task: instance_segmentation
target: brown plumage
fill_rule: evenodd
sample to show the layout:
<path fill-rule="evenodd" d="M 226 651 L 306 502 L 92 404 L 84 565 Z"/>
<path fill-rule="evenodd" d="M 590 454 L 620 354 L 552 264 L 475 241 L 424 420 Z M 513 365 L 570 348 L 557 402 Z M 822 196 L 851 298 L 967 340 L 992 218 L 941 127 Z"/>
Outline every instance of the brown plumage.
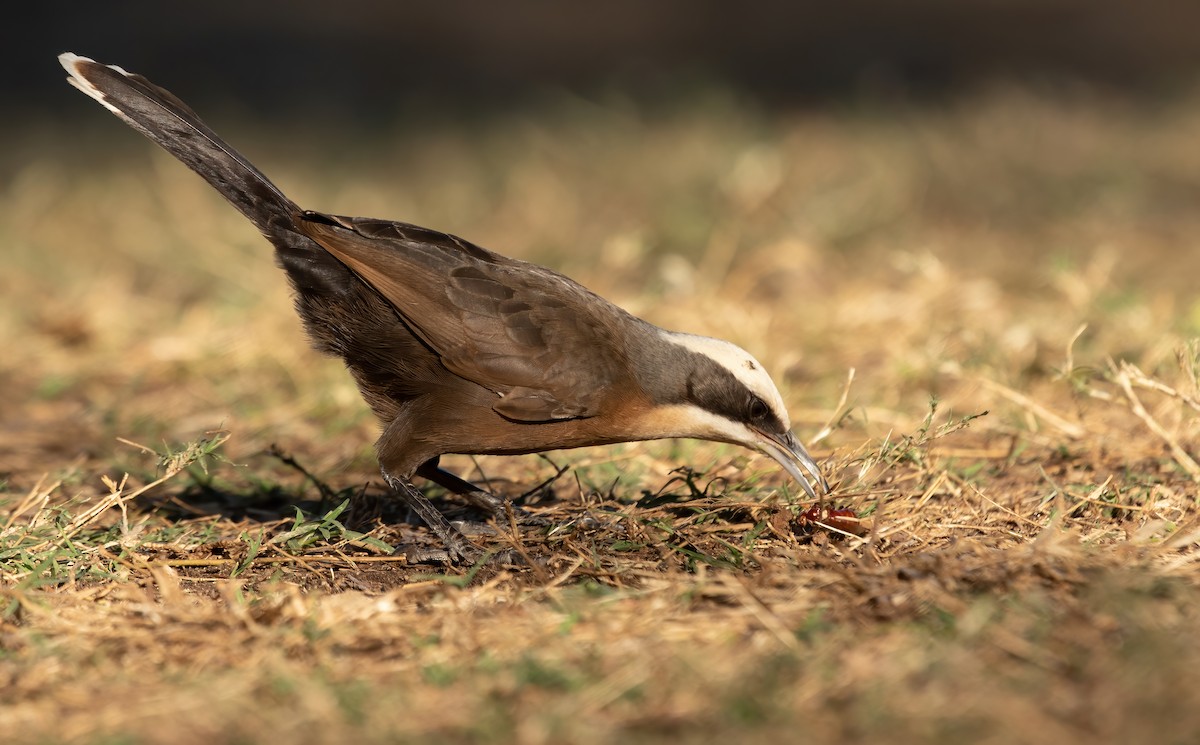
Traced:
<path fill-rule="evenodd" d="M 805 471 L 823 492 L 827 488 L 815 463 L 792 436 L 786 410 L 773 383 L 752 356 L 728 342 L 665 331 L 631 315 L 551 269 L 498 255 L 454 236 L 400 222 L 328 215 L 300 209 L 175 96 L 138 75 L 67 53 L 59 57 L 73 84 L 196 171 L 257 226 L 270 242 L 295 291 L 296 308 L 316 348 L 342 358 L 383 427 L 376 447 L 385 481 L 444 539 L 450 559 L 470 559 L 477 552 L 408 481 L 417 473 L 496 511 L 502 506 L 496 499 L 437 467 L 442 453 L 511 454 L 666 437 L 693 437 L 731 442 L 761 450 L 777 459 L 815 499 Z"/>

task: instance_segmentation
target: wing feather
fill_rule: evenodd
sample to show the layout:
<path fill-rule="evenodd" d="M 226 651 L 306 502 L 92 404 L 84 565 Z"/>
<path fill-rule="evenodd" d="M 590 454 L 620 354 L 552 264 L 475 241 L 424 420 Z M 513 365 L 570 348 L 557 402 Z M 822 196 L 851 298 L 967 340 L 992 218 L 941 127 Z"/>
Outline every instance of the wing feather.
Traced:
<path fill-rule="evenodd" d="M 633 317 L 567 278 L 548 269 L 495 254 L 455 237 L 403 223 L 305 213 L 298 227 L 382 295 L 420 339 L 440 356 L 445 368 L 498 394 L 496 411 L 511 419 L 529 422 L 595 416 L 608 388 L 626 381 L 630 373 L 622 355 L 611 353 L 624 348 L 619 329 Z"/>

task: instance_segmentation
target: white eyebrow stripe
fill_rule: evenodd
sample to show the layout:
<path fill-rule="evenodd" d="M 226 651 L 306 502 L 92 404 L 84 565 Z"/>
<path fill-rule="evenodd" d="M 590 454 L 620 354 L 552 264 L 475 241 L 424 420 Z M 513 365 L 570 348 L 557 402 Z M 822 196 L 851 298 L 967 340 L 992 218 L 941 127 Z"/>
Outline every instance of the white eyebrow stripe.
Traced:
<path fill-rule="evenodd" d="M 779 391 L 761 363 L 745 350 L 730 342 L 714 338 L 690 334 L 662 330 L 662 336 L 665 340 L 683 347 L 695 353 L 705 355 L 730 372 L 735 378 L 766 403 L 787 429 L 791 428 L 790 418 Z"/>

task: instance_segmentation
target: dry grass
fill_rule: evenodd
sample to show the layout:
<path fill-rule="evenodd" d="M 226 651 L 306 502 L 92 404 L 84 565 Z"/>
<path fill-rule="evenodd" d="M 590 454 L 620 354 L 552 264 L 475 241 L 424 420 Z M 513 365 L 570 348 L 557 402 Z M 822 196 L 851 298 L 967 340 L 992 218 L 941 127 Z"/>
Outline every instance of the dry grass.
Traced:
<path fill-rule="evenodd" d="M 1152 104 L 997 88 L 948 106 L 765 114 L 719 93 L 666 111 L 565 101 L 483 123 L 414 125 L 334 152 L 329 131 L 298 132 L 283 141 L 209 117 L 302 203 L 330 211 L 396 217 L 452 230 L 507 253 L 550 263 L 658 324 L 732 339 L 753 350 L 779 379 L 797 425 L 837 486 L 836 503 L 865 517 L 860 537 L 794 522 L 803 505 L 768 460 L 705 443 L 659 443 L 510 459 L 452 459 L 455 468 L 515 496 L 530 491 L 525 503 L 560 526 L 479 539 L 539 558 L 534 567 L 453 571 L 405 566 L 380 547 L 422 538 L 383 496 L 370 452 L 375 428 L 340 366 L 307 350 L 267 245 L 201 182 L 115 124 L 68 154 L 34 156 L 8 174 L 0 214 L 3 362 L 0 366 L 0 611 L 0 728 L 8 741 L 93 743 L 495 741 L 872 741 L 981 742 L 1186 741 L 1199 730 L 1197 612 L 1200 304 L 1197 300 L 1200 94 Z M 71 142 L 79 130 L 51 125 L 29 141 Z M 314 476 L 312 480 L 270 452 L 274 443 Z"/>

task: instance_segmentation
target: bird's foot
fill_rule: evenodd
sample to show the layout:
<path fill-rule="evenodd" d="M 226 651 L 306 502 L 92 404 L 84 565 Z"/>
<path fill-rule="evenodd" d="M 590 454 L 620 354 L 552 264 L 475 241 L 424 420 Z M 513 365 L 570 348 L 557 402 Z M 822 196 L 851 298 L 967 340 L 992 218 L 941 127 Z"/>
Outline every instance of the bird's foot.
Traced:
<path fill-rule="evenodd" d="M 441 548 L 411 545 L 398 547 L 393 555 L 404 556 L 408 564 L 431 564 L 460 567 L 472 567 L 483 564 L 491 566 L 523 566 L 527 564 L 520 554 L 513 549 L 493 550 L 485 550 L 464 539 L 460 544 Z"/>
<path fill-rule="evenodd" d="M 468 503 L 488 514 L 490 518 L 500 525 L 510 525 L 514 520 L 518 526 L 543 527 L 551 525 L 551 521 L 544 517 L 513 504 L 511 500 L 494 495 L 486 491 L 478 489 L 473 489 L 461 495 Z"/>
<path fill-rule="evenodd" d="M 433 563 L 458 566 L 472 566 L 480 562 L 496 565 L 524 565 L 528 563 L 523 553 L 512 549 L 485 551 L 466 537 L 463 533 L 496 535 L 503 527 L 518 524 L 547 524 L 542 518 L 515 507 L 509 500 L 496 497 L 440 470 L 434 470 L 430 473 L 449 483 L 448 488 L 465 485 L 469 488 L 458 490 L 468 501 L 484 510 L 495 522 L 495 526 L 456 522 L 452 523 L 419 492 L 407 479 L 395 477 L 385 468 L 380 468 L 385 480 L 392 489 L 442 541 L 443 546 L 439 548 L 424 546 L 402 546 L 395 552 L 408 558 L 410 563 Z"/>

